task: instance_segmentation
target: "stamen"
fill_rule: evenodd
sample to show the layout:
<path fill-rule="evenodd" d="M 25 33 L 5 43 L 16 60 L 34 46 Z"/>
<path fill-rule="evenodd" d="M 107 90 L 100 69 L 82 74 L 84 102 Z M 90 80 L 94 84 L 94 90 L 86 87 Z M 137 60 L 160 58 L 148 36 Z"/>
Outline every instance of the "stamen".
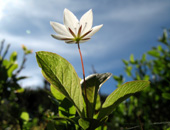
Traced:
<path fill-rule="evenodd" d="M 82 38 L 89 34 L 92 30 L 89 31 L 82 36 L 80 37 Z"/>
<path fill-rule="evenodd" d="M 71 38 L 61 38 L 61 40 L 74 40 Z"/>
<path fill-rule="evenodd" d="M 73 37 L 77 37 L 76 36 L 73 31 L 69 28 L 68 28 Z"/>
<path fill-rule="evenodd" d="M 89 40 L 91 38 L 83 38 L 85 39 L 81 39 L 84 40 Z"/>
<path fill-rule="evenodd" d="M 82 25 L 81 25 L 78 31 L 78 37 L 80 37 L 82 28 Z"/>
<path fill-rule="evenodd" d="M 67 43 L 73 43 L 73 41 L 71 40 L 69 41 L 64 41 Z"/>

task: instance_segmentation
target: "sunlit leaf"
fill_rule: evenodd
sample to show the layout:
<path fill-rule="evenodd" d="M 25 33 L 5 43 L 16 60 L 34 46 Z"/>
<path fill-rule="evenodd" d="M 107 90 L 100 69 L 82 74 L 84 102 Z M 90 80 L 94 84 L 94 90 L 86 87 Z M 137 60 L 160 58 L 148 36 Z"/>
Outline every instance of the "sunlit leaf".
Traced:
<path fill-rule="evenodd" d="M 4 59 L 3 62 L 3 67 L 4 65 L 6 69 L 8 69 L 10 65 L 10 62 L 8 60 Z"/>
<path fill-rule="evenodd" d="M 134 56 L 132 53 L 130 56 L 130 61 L 133 65 L 135 63 Z"/>
<path fill-rule="evenodd" d="M 96 105 L 95 106 L 95 110 L 97 110 L 98 111 L 101 107 L 101 101 L 100 96 L 101 95 L 97 94 Z"/>
<path fill-rule="evenodd" d="M 112 113 L 116 106 L 118 106 L 121 102 L 125 100 L 135 93 L 141 91 L 145 88 L 149 86 L 149 81 L 131 81 L 133 82 L 128 82 L 124 84 L 119 87 L 107 97 L 103 105 L 102 106 L 101 111 L 100 109 L 98 118 L 99 120 Z"/>
<path fill-rule="evenodd" d="M 39 65 L 42 70 L 43 75 L 49 83 L 65 96 L 68 99 L 74 104 L 80 116 L 83 116 L 83 99 L 82 94 L 79 77 L 78 76 L 73 67 L 67 60 L 58 55 L 54 53 L 41 51 L 39 52 L 37 52 L 36 55 L 37 61 Z"/>
<path fill-rule="evenodd" d="M 78 120 L 80 126 L 85 130 L 88 128 L 89 128 L 90 124 L 90 122 L 81 118 L 81 119 Z"/>
<path fill-rule="evenodd" d="M 157 48 L 160 52 L 161 51 L 163 50 L 161 45 L 158 45 Z"/>
<path fill-rule="evenodd" d="M 98 130 L 95 128 L 99 128 L 98 127 L 103 125 L 107 120 L 109 118 L 105 117 L 107 118 L 103 118 L 103 120 L 99 120 L 101 121 L 95 119 L 89 118 L 80 118 L 78 121 L 79 125 L 85 130 Z"/>
<path fill-rule="evenodd" d="M 10 65 L 12 66 L 9 67 L 7 72 L 9 77 L 11 77 L 13 73 L 14 70 L 18 68 L 18 64 L 14 64 L 16 63 Z"/>
<path fill-rule="evenodd" d="M 17 52 L 13 52 L 10 56 L 10 62 L 15 62 L 17 59 Z"/>
<path fill-rule="evenodd" d="M 51 92 L 56 99 L 60 102 L 65 98 L 65 96 L 53 86 L 51 84 L 50 86 Z"/>
<path fill-rule="evenodd" d="M 22 112 L 20 116 L 20 118 L 24 120 L 25 121 L 29 121 L 29 114 L 26 112 Z"/>
<path fill-rule="evenodd" d="M 157 50 L 153 49 L 153 50 L 148 51 L 148 54 L 154 57 L 159 57 L 160 55 L 160 54 Z"/>
<path fill-rule="evenodd" d="M 3 67 L 4 65 L 7 71 L 8 77 L 11 77 L 13 73 L 13 71 L 17 69 L 18 68 L 18 64 L 14 62 L 11 62 L 5 59 L 4 61 L 3 59 Z"/>
<path fill-rule="evenodd" d="M 150 79 L 149 75 L 145 75 L 143 79 L 144 80 L 149 80 Z"/>
<path fill-rule="evenodd" d="M 24 88 L 22 88 L 15 90 L 15 93 L 23 93 L 24 92 Z"/>

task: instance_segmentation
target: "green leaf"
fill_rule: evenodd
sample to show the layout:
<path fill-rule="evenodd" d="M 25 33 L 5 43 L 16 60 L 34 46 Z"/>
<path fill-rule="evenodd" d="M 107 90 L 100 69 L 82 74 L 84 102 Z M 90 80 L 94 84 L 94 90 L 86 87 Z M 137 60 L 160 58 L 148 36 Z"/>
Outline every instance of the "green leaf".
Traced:
<path fill-rule="evenodd" d="M 156 50 L 155 49 L 153 50 L 148 51 L 148 54 L 154 57 L 159 57 L 160 55 L 160 53 Z"/>
<path fill-rule="evenodd" d="M 150 78 L 149 75 L 145 75 L 143 79 L 143 80 L 147 80 L 147 82 Z"/>
<path fill-rule="evenodd" d="M 158 40 L 166 45 L 168 45 L 167 38 L 168 40 L 168 34 L 166 29 L 164 29 L 162 37 Z"/>
<path fill-rule="evenodd" d="M 118 83 L 117 87 L 118 86 L 119 86 L 123 83 L 123 79 L 124 80 L 122 75 L 118 76 L 113 75 L 115 76 L 113 76 L 114 80 L 116 80 Z"/>
<path fill-rule="evenodd" d="M 59 107 L 59 103 L 60 104 L 58 100 L 52 95 L 51 94 L 50 92 L 48 96 L 48 97 L 52 102 L 52 103 L 56 105 L 56 107 Z"/>
<path fill-rule="evenodd" d="M 74 104 L 80 116 L 84 116 L 83 105 L 83 98 L 80 83 L 79 77 L 78 76 L 72 65 L 65 59 L 58 55 L 54 53 L 42 51 L 38 52 L 36 54 L 37 61 L 40 67 L 41 69 L 42 67 L 42 73 L 43 75 L 50 84 L 61 93 L 69 100 Z"/>
<path fill-rule="evenodd" d="M 10 65 L 10 62 L 8 60 L 4 59 L 3 62 L 3 67 L 4 65 L 6 69 L 8 69 Z"/>
<path fill-rule="evenodd" d="M 4 61 L 3 59 L 3 67 L 4 65 L 7 70 L 8 77 L 11 77 L 13 73 L 14 70 L 18 68 L 18 64 L 14 62 L 11 62 L 5 59 Z"/>
<path fill-rule="evenodd" d="M 133 65 L 135 63 L 134 56 L 132 53 L 130 56 L 130 61 Z"/>
<path fill-rule="evenodd" d="M 97 94 L 96 105 L 95 106 L 95 110 L 98 111 L 101 107 L 101 101 L 100 96 L 101 95 Z"/>
<path fill-rule="evenodd" d="M 50 85 L 51 92 L 56 99 L 61 103 L 62 100 L 64 100 L 65 96 L 54 87 L 55 86 Z"/>
<path fill-rule="evenodd" d="M 146 60 L 146 54 L 143 54 L 142 57 L 141 61 L 143 64 Z"/>
<path fill-rule="evenodd" d="M 88 106 L 88 111 L 87 115 L 88 113 L 87 117 L 92 118 L 93 118 L 94 110 L 95 112 L 95 107 L 97 100 L 98 93 L 100 88 L 103 84 L 106 81 L 110 78 L 112 74 L 110 73 L 105 73 L 101 74 L 93 74 L 87 77 L 86 77 L 85 81 L 86 79 L 86 83 L 84 83 L 84 81 L 81 82 L 83 94 L 84 96 L 84 100 L 86 103 L 85 94 L 85 90 L 86 88 L 87 103 L 89 104 L 85 104 Z"/>
<path fill-rule="evenodd" d="M 101 120 L 100 121 L 95 119 L 89 118 L 80 118 L 78 121 L 79 125 L 85 130 L 94 130 L 100 126 L 101 126 L 107 121 L 108 117 L 107 117 L 105 118 L 104 118 Z"/>
<path fill-rule="evenodd" d="M 108 130 L 107 126 L 106 125 L 102 125 L 104 126 L 101 126 L 95 129 L 96 130 Z"/>
<path fill-rule="evenodd" d="M 141 80 L 141 78 L 138 72 L 136 72 L 136 78 L 137 80 Z"/>
<path fill-rule="evenodd" d="M 71 118 L 75 117 L 76 111 L 76 109 L 70 101 L 66 98 L 61 102 L 61 104 L 59 106 L 59 116 L 62 117 L 66 117 Z"/>
<path fill-rule="evenodd" d="M 125 65 L 127 66 L 128 65 L 128 61 L 127 61 L 123 59 L 124 60 L 122 60 Z"/>
<path fill-rule="evenodd" d="M 26 46 L 24 45 L 22 45 L 22 48 L 25 54 L 31 54 L 32 52 L 32 50 L 28 50 Z"/>
<path fill-rule="evenodd" d="M 22 112 L 20 116 L 20 118 L 24 120 L 25 121 L 29 121 L 29 114 L 26 112 Z"/>
<path fill-rule="evenodd" d="M 12 64 L 11 65 L 8 69 L 7 74 L 8 72 L 8 77 L 12 77 L 13 71 L 18 68 L 18 64 L 14 64 L 16 63 Z"/>
<path fill-rule="evenodd" d="M 160 52 L 163 50 L 161 45 L 158 45 L 157 48 Z"/>
<path fill-rule="evenodd" d="M 15 93 L 23 93 L 25 91 L 24 88 L 20 88 L 16 90 L 15 89 Z"/>
<path fill-rule="evenodd" d="M 162 96 L 164 98 L 170 100 L 170 93 L 163 93 Z"/>
<path fill-rule="evenodd" d="M 10 62 L 15 62 L 17 59 L 17 52 L 13 52 L 10 56 Z"/>
<path fill-rule="evenodd" d="M 132 66 L 126 66 L 125 70 L 127 75 L 130 76 L 132 75 L 131 70 L 132 70 Z"/>
<path fill-rule="evenodd" d="M 131 81 L 133 82 L 128 82 L 124 84 L 119 87 L 107 97 L 103 105 L 102 106 L 101 110 L 99 112 L 98 118 L 99 120 L 107 116 L 112 113 L 115 108 L 116 107 L 123 101 L 125 100 L 135 93 L 143 90 L 144 88 L 148 87 L 150 82 L 148 81 Z"/>
<path fill-rule="evenodd" d="M 78 120 L 80 126 L 85 130 L 88 128 L 89 128 L 90 124 L 90 122 L 81 118 Z"/>
<path fill-rule="evenodd" d="M 27 54 L 31 54 L 32 52 L 32 50 L 28 50 L 24 53 Z"/>

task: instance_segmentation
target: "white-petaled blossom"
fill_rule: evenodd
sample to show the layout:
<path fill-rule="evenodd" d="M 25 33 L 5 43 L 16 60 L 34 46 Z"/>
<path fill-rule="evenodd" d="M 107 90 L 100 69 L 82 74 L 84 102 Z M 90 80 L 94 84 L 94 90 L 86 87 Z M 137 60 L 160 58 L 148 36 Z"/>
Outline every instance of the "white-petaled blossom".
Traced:
<path fill-rule="evenodd" d="M 52 37 L 59 40 L 63 40 L 67 43 L 81 43 L 85 42 L 91 38 L 96 32 L 100 30 L 100 28 L 104 25 L 99 25 L 92 28 L 93 20 L 93 13 L 91 9 L 84 14 L 81 18 L 80 21 L 77 18 L 72 12 L 67 9 L 65 9 L 64 12 L 64 25 L 61 24 L 56 22 L 50 22 L 51 25 L 55 31 L 59 35 L 53 35 L 52 33 Z"/>

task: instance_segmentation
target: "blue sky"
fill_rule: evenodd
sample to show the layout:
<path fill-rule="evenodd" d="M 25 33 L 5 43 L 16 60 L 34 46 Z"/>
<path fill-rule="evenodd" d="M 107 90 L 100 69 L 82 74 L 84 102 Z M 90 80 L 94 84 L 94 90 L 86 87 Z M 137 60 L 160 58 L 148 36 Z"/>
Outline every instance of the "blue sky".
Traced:
<path fill-rule="evenodd" d="M 11 43 L 10 52 L 16 50 L 19 54 L 19 65 L 22 57 L 21 47 L 22 43 L 34 52 L 38 51 L 48 51 L 56 53 L 67 59 L 74 67 L 80 78 L 82 78 L 82 71 L 80 59 L 76 44 L 69 45 L 52 38 L 50 34 L 55 34 L 49 22 L 52 21 L 63 23 L 63 14 L 64 8 L 67 8 L 75 14 L 78 19 L 91 8 L 93 11 L 93 26 L 102 24 L 104 25 L 99 32 L 94 35 L 90 41 L 81 44 L 82 55 L 84 59 L 86 76 L 92 72 L 92 64 L 98 73 L 112 72 L 115 75 L 124 74 L 122 59 L 129 59 L 130 54 L 134 54 L 136 58 L 140 58 L 142 54 L 158 44 L 157 40 L 159 36 L 161 36 L 163 28 L 170 28 L 170 0 L 159 1 L 161 0 L 127 0 L 125 1 L 117 0 L 61 0 L 16 0 L 0 0 L 0 40 L 5 39 L 7 43 Z M 26 75 L 31 78 L 21 81 L 21 85 L 26 86 L 33 86 L 42 85 L 42 79 L 41 71 L 36 63 L 35 54 L 28 56 L 26 67 L 22 73 L 22 75 Z M 101 89 L 101 93 L 111 93 L 115 88 L 115 83 L 113 79 L 110 79 Z"/>

